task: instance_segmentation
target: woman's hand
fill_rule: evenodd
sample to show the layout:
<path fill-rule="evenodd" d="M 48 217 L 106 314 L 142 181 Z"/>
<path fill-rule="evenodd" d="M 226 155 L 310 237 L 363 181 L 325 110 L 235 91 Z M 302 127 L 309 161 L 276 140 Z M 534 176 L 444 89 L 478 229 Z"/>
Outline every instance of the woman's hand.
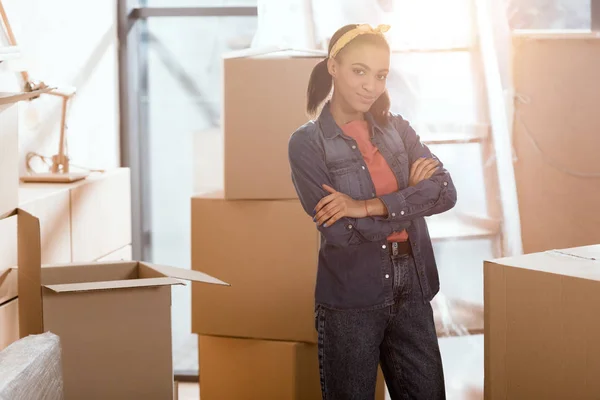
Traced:
<path fill-rule="evenodd" d="M 322 225 L 325 227 L 331 226 L 342 217 L 363 218 L 367 216 L 367 211 L 365 207 L 365 201 L 357 201 L 345 194 L 337 191 L 328 185 L 323 185 L 323 188 L 331 194 L 321 199 L 315 208 L 315 215 L 313 220 L 317 222 L 317 225 Z"/>
<path fill-rule="evenodd" d="M 415 186 L 420 182 L 424 180 L 428 179 L 434 174 L 437 169 L 439 165 L 439 161 L 435 159 L 431 158 L 420 158 L 413 163 L 410 170 L 409 182 L 409 186 Z"/>

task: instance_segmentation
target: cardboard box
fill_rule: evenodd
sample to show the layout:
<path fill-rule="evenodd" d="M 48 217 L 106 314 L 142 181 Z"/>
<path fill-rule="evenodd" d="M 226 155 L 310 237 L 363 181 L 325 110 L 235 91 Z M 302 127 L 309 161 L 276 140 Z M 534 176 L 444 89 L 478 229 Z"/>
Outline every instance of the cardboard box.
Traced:
<path fill-rule="evenodd" d="M 18 206 L 19 160 L 18 135 L 18 105 L 14 104 L 3 105 L 0 102 L 0 186 L 1 190 L 0 195 L 0 217 L 6 213 L 11 211 Z"/>
<path fill-rule="evenodd" d="M 600 245 L 539 253 L 485 262 L 484 268 L 485 306 L 485 399 L 596 399 L 600 391 L 600 380 L 596 379 L 600 371 L 600 359 L 598 307 L 600 295 Z"/>
<path fill-rule="evenodd" d="M 127 261 L 132 260 L 132 245 L 128 245 L 106 256 L 100 258 L 100 259 L 97 260 L 103 262 L 108 261 Z"/>
<path fill-rule="evenodd" d="M 20 337 L 50 331 L 58 335 L 61 339 L 66 399 L 171 399 L 173 395 L 173 380 L 171 334 L 171 286 L 182 283 L 179 279 L 223 285 L 227 284 L 200 272 L 136 262 L 108 262 L 104 263 L 51 265 L 41 267 L 39 220 L 25 211 L 18 209 L 9 215 L 18 217 L 18 237 L 19 329 Z"/>
<path fill-rule="evenodd" d="M 293 52 L 277 52 L 250 56 L 245 52 L 237 52 L 224 59 L 224 157 L 225 161 L 224 172 L 225 196 L 229 199 L 291 199 L 298 198 L 291 180 L 288 156 L 288 142 L 292 133 L 309 120 L 306 114 L 306 95 L 309 77 L 315 65 L 322 59 L 321 55 Z"/>
<path fill-rule="evenodd" d="M 208 274 L 214 274 L 231 284 L 230 288 L 192 286 L 192 332 L 206 335 L 316 343 L 316 332 L 314 322 L 314 291 L 317 267 L 318 234 L 313 222 L 304 212 L 298 200 L 260 201 L 226 201 L 218 193 L 211 196 L 192 198 L 192 269 L 204 269 Z"/>
<path fill-rule="evenodd" d="M 586 34 L 574 32 L 530 32 L 526 34 L 515 34 L 513 41 L 513 70 L 515 90 L 520 96 L 515 102 L 515 115 L 513 144 L 517 158 L 515 165 L 515 176 L 517 185 L 524 253 L 591 245 L 600 243 L 600 213 L 596 212 L 600 199 L 600 192 L 598 159 L 600 115 L 597 108 L 600 101 L 600 38 L 594 31 Z"/>
<path fill-rule="evenodd" d="M 321 393 L 317 346 L 313 344 L 298 343 L 281 341 L 267 341 L 247 339 L 224 338 L 205 336 L 199 336 L 199 359 L 200 393 L 202 400 L 244 400 L 267 399 L 290 400 L 312 400 L 321 399 Z M 375 400 L 385 400 L 385 388 L 382 373 L 379 369 Z"/>
<path fill-rule="evenodd" d="M 19 188 L 19 207 L 38 218 L 40 222 L 41 236 L 41 243 L 42 247 L 41 252 L 42 257 L 41 260 L 43 264 L 62 263 L 67 263 L 71 261 L 71 227 L 70 194 L 67 188 L 50 185 L 45 185 L 41 187 L 29 186 L 23 183 Z"/>
<path fill-rule="evenodd" d="M 5 303 L 0 304 L 0 351 L 19 339 L 18 301 L 19 299 L 15 298 Z"/>
<path fill-rule="evenodd" d="M 101 175 L 89 177 L 82 183 L 75 185 L 71 188 L 72 262 L 86 262 L 96 260 L 132 243 L 131 222 L 131 196 L 130 173 L 129 168 L 120 168 L 106 172 Z"/>
<path fill-rule="evenodd" d="M 17 273 L 12 268 L 18 265 L 17 238 L 17 216 L 12 216 L 0 220 L 0 305 L 16 298 L 18 293 L 17 286 Z"/>
<path fill-rule="evenodd" d="M 199 336 L 199 359 L 200 395 L 203 400 L 245 400 L 266 399 L 289 400 L 313 400 L 321 398 L 317 348 L 315 345 L 278 341 L 267 341 Z"/>

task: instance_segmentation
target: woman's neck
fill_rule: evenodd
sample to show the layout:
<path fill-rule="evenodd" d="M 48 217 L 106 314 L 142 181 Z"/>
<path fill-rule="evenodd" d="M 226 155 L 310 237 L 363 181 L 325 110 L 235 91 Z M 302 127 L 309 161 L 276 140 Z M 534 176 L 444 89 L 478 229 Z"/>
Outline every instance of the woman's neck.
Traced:
<path fill-rule="evenodd" d="M 340 127 L 352 121 L 359 120 L 364 120 L 364 113 L 355 110 L 348 106 L 344 100 L 337 97 L 334 90 L 330 104 L 330 111 L 336 123 Z"/>

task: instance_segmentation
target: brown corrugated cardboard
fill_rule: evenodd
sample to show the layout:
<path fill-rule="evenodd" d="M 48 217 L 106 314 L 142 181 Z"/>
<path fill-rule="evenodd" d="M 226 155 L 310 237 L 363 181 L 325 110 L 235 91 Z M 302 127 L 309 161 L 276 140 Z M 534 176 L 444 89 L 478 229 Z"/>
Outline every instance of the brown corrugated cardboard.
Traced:
<path fill-rule="evenodd" d="M 595 33 L 584 34 L 556 31 L 556 33 L 529 33 L 515 35 L 513 42 L 513 65 L 515 89 L 518 95 L 515 103 L 514 146 L 517 159 L 515 166 L 515 176 L 517 184 L 524 252 L 529 253 L 558 248 L 575 247 L 600 243 L 600 213 L 596 212 L 600 199 L 600 169 L 598 161 L 600 114 L 597 109 L 600 99 L 600 37 Z"/>
<path fill-rule="evenodd" d="M 131 243 L 131 198 L 130 175 L 129 168 L 119 168 L 97 176 L 91 176 L 81 183 L 74 185 L 71 192 L 72 250 L 72 262 L 88 262 L 105 256 Z"/>
<path fill-rule="evenodd" d="M 42 264 L 59 263 L 66 263 L 71 261 L 71 230 L 70 207 L 70 196 L 67 188 L 48 185 L 41 187 L 34 187 L 22 184 L 19 188 L 19 207 L 24 210 L 35 216 L 40 220 L 41 238 L 41 246 Z"/>
<path fill-rule="evenodd" d="M 127 261 L 132 260 L 132 245 L 128 245 L 106 256 L 102 257 L 96 261 L 104 262 L 107 261 Z"/>
<path fill-rule="evenodd" d="M 17 295 L 17 272 L 11 269 L 18 264 L 17 237 L 17 216 L 0 219 L 0 305 L 14 299 Z"/>
<path fill-rule="evenodd" d="M 316 343 L 316 335 L 314 324 L 314 290 L 317 266 L 318 235 L 313 222 L 305 213 L 298 200 L 264 201 L 230 201 L 222 199 L 222 194 L 217 193 L 210 196 L 192 198 L 192 268 L 213 274 L 230 283 L 230 288 L 192 286 L 192 331 L 199 334 Z"/>
<path fill-rule="evenodd" d="M 203 400 L 244 400 L 267 399 L 290 400 L 314 400 L 321 399 L 317 346 L 313 344 L 298 343 L 282 341 L 268 341 L 248 339 L 223 338 L 200 335 L 199 340 L 199 357 L 200 395 Z M 382 373 L 379 369 L 375 400 L 385 400 L 385 388 Z"/>
<path fill-rule="evenodd" d="M 6 213 L 11 212 L 18 204 L 18 189 L 19 175 L 18 168 L 19 164 L 18 133 L 18 105 L 0 106 L 0 186 L 1 190 L 0 195 L 0 217 Z"/>
<path fill-rule="evenodd" d="M 267 341 L 199 336 L 199 357 L 200 395 L 203 400 L 247 400 L 266 399 L 289 400 L 315 400 L 321 398 L 318 364 L 317 346 L 313 345 L 279 341 Z"/>
<path fill-rule="evenodd" d="M 312 69 L 323 58 L 319 56 L 287 52 L 277 52 L 247 57 L 243 52 L 224 59 L 224 157 L 225 161 L 224 174 L 225 196 L 229 199 L 291 199 L 298 198 L 291 181 L 287 150 L 290 135 L 298 128 L 309 120 L 305 113 L 307 85 Z"/>
<path fill-rule="evenodd" d="M 600 371 L 600 347 L 597 340 L 600 335 L 600 323 L 597 318 L 600 299 L 600 245 L 538 253 L 486 262 L 484 266 L 485 306 L 485 399 L 596 399 L 600 390 L 600 380 L 596 379 Z"/>
<path fill-rule="evenodd" d="M 14 298 L 6 303 L 0 305 L 0 351 L 2 350 L 12 343 L 19 339 L 18 310 L 18 299 Z"/>
<path fill-rule="evenodd" d="M 66 399 L 130 399 L 134 398 L 155 399 L 171 399 L 173 395 L 170 303 L 171 285 L 180 284 L 180 279 L 223 285 L 227 284 L 200 272 L 138 262 L 108 262 L 104 263 L 52 265 L 41 268 L 40 224 L 38 219 L 20 208 L 8 215 L 18 217 L 18 241 L 19 337 L 51 331 L 59 335 L 62 347 Z"/>

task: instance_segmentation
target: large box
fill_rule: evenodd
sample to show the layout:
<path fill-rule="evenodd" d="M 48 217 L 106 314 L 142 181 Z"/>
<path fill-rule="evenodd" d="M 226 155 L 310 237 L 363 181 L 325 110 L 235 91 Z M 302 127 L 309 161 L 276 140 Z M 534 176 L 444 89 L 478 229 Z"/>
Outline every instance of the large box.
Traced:
<path fill-rule="evenodd" d="M 173 383 L 171 329 L 171 286 L 182 283 L 179 279 L 223 285 L 227 284 L 200 272 L 136 262 L 94 262 L 87 264 L 41 265 L 39 220 L 23 210 L 17 209 L 9 216 L 18 216 L 18 258 L 19 327 L 20 337 L 50 331 L 61 337 L 65 388 L 65 399 L 171 399 L 173 395 Z"/>
<path fill-rule="evenodd" d="M 58 187 L 51 185 L 37 186 L 30 186 L 26 184 L 21 184 L 19 188 L 19 207 L 38 218 L 40 222 L 41 236 L 41 260 L 43 264 L 62 263 L 67 263 L 71 261 L 71 225 L 70 194 L 68 189 L 64 187 Z"/>
<path fill-rule="evenodd" d="M 564 31 L 546 32 L 529 32 L 515 35 L 513 41 L 513 70 L 515 90 L 519 95 L 515 103 L 515 117 L 513 139 L 516 158 L 515 169 L 524 253 L 591 245 L 600 243 L 600 213 L 596 211 L 600 202 L 600 189 L 598 160 L 600 116 L 598 105 L 600 101 L 600 38 L 596 32 L 585 33 Z"/>
<path fill-rule="evenodd" d="M 118 168 L 99 175 L 89 177 L 83 182 L 74 186 L 71 190 L 72 252 L 72 262 L 86 262 L 96 260 L 132 243 L 131 199 L 130 172 L 128 168 Z"/>
<path fill-rule="evenodd" d="M 597 399 L 600 392 L 600 346 L 598 340 L 600 336 L 600 323 L 598 316 L 600 297 L 600 245 L 551 251 L 485 262 L 484 268 L 485 306 L 485 398 L 494 400 L 505 399 Z"/>
<path fill-rule="evenodd" d="M 317 346 L 313 345 L 280 341 L 267 341 L 199 336 L 199 359 L 200 395 L 203 400 L 247 400 L 266 399 L 289 400 L 315 400 L 321 398 Z"/>
<path fill-rule="evenodd" d="M 100 259 L 131 244 L 132 238 L 131 215 L 131 197 L 130 172 L 128 168 L 118 168 L 99 174 L 93 174 L 84 180 L 66 184 L 28 183 L 22 183 L 20 187 L 21 198 L 20 203 L 44 193 L 51 193 L 68 189 L 70 209 L 70 258 L 66 261 L 81 262 L 87 262 Z M 60 217 L 52 216 L 52 210 L 46 210 L 49 218 L 63 218 L 64 212 Z M 42 230 L 44 231 L 44 216 L 40 216 L 42 223 Z M 32 209 L 32 213 L 39 213 L 39 209 Z M 26 203 L 22 208 L 29 209 Z M 50 257 L 48 254 L 42 257 Z"/>
<path fill-rule="evenodd" d="M 199 359 L 200 395 L 203 400 L 253 400 L 257 399 L 298 400 L 321 400 L 321 394 L 317 346 L 312 344 L 277 341 L 270 341 L 199 336 Z M 381 371 L 379 369 L 375 400 L 385 400 L 385 387 Z"/>
<path fill-rule="evenodd" d="M 0 304 L 0 351 L 2 350 L 12 343 L 19 339 L 18 307 L 18 298 L 13 298 L 13 299 L 5 303 Z"/>
<path fill-rule="evenodd" d="M 18 206 L 19 162 L 18 131 L 18 104 L 3 104 L 0 98 L 0 198 L 0 216 L 11 211 Z"/>
<path fill-rule="evenodd" d="M 224 59 L 224 157 L 225 161 L 224 172 L 225 195 L 229 199 L 291 199 L 298 198 L 291 180 L 288 156 L 288 142 L 292 133 L 309 120 L 306 114 L 306 95 L 309 78 L 313 68 L 323 57 L 319 55 L 302 53 L 289 51 L 249 55 L 245 52 L 238 52 Z"/>
<path fill-rule="evenodd" d="M 17 238 L 17 216 L 12 216 L 0 220 L 0 304 L 5 303 L 17 297 L 18 292 L 17 287 L 17 273 L 12 268 L 18 265 Z"/>
<path fill-rule="evenodd" d="M 212 196 L 192 198 L 192 268 L 205 270 L 208 274 L 215 274 L 232 285 L 228 288 L 192 286 L 192 332 L 206 335 L 316 343 L 316 332 L 314 322 L 314 291 L 317 269 L 318 233 L 312 221 L 304 212 L 298 200 L 264 201 L 225 201 L 219 193 Z"/>

